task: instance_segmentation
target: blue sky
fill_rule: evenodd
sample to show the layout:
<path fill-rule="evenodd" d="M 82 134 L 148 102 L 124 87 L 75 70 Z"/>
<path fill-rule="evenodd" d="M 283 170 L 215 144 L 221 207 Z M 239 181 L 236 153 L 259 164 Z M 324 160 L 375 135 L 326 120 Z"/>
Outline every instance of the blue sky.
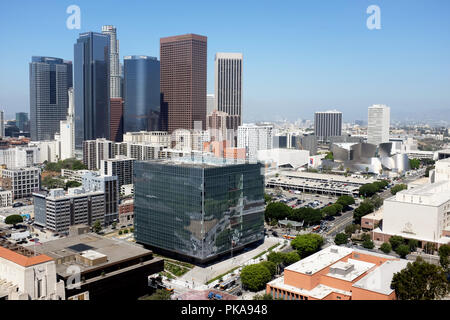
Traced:
<path fill-rule="evenodd" d="M 73 46 L 80 32 L 91 31 L 101 32 L 101 25 L 110 24 L 117 26 L 121 59 L 126 55 L 147 55 L 159 57 L 159 37 L 195 32 L 208 37 L 208 93 L 214 93 L 214 52 L 244 52 L 244 96 L 243 112 L 245 121 L 307 118 L 312 119 L 314 110 L 336 109 L 343 112 L 344 121 L 367 118 L 367 107 L 372 104 L 382 103 L 390 106 L 392 119 L 450 119 L 450 0 L 319 0 L 239 1 L 193 0 L 189 1 L 97 0 L 9 1 L 1 0 L 0 5 L 0 106 L 10 118 L 17 111 L 29 112 L 29 89 L 28 64 L 32 55 L 52 56 L 73 60 Z M 66 8 L 73 3 L 81 8 L 81 30 L 66 29 Z M 381 8 L 381 30 L 370 30 L 366 27 L 367 7 L 374 4 Z"/>

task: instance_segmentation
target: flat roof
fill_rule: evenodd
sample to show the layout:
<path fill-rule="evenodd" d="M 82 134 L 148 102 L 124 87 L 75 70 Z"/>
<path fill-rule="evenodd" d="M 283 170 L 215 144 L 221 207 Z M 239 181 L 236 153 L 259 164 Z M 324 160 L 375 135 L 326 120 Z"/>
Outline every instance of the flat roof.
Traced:
<path fill-rule="evenodd" d="M 389 260 L 385 262 L 380 266 L 371 271 L 365 276 L 357 282 L 353 284 L 353 287 L 357 287 L 363 289 L 387 295 L 391 294 L 394 290 L 390 288 L 391 283 L 394 273 L 399 272 L 407 266 L 408 262 L 407 260 L 402 259 L 400 260 Z"/>
<path fill-rule="evenodd" d="M 211 156 L 203 156 L 197 155 L 193 157 L 189 156 L 179 157 L 168 159 L 151 160 L 143 161 L 137 161 L 140 162 L 145 162 L 163 164 L 178 166 L 192 167 L 205 168 L 222 167 L 229 166 L 247 164 L 244 160 L 233 159 L 223 158 L 219 158 Z"/>
<path fill-rule="evenodd" d="M 330 267 L 330 272 L 325 275 L 327 276 L 347 281 L 352 281 L 371 269 L 375 266 L 375 264 L 363 261 L 348 258 L 347 262 L 339 261 L 331 266 Z M 342 274 L 338 273 L 332 272 L 332 269 L 337 269 L 342 271 Z"/>
<path fill-rule="evenodd" d="M 363 185 L 363 184 L 372 183 L 378 180 L 377 179 L 369 178 L 368 179 L 362 178 L 357 178 L 349 176 L 346 177 L 343 175 L 324 174 L 311 172 L 299 171 L 294 172 L 287 172 L 283 174 L 287 177 L 294 177 L 310 179 L 322 180 L 326 180 L 334 182 L 351 183 Z"/>
<path fill-rule="evenodd" d="M 349 248 L 332 245 L 301 260 L 285 268 L 287 270 L 309 275 L 314 274 L 328 266 L 329 266 L 345 257 L 353 252 L 353 249 Z"/>
<path fill-rule="evenodd" d="M 111 264 L 114 264 L 121 261 L 150 254 L 152 251 L 148 250 L 133 243 L 116 239 L 103 237 L 94 233 L 85 233 L 87 234 L 75 235 L 45 242 L 38 246 L 36 246 L 36 251 L 47 255 L 56 260 L 61 258 L 68 257 L 80 254 L 80 251 L 72 250 L 71 247 L 79 245 L 86 245 L 90 248 L 83 251 L 91 250 L 103 255 L 107 255 L 108 261 L 105 263 L 90 267 L 81 264 L 77 264 L 81 269 L 83 271 Z M 63 276 L 68 276 L 67 269 L 68 266 L 77 262 L 71 261 L 66 263 L 56 264 L 57 273 Z"/>

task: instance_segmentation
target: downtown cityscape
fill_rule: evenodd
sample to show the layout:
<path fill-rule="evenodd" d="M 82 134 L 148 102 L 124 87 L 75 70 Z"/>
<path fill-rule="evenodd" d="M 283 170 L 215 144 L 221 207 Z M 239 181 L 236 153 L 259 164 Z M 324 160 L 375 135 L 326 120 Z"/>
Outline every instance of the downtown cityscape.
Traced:
<path fill-rule="evenodd" d="M 394 74 L 389 52 L 377 53 L 384 62 L 371 69 L 372 77 L 348 80 L 360 63 L 357 46 L 346 53 L 349 65 L 337 66 L 339 78 L 328 64 L 330 76 L 305 66 L 291 74 L 286 66 L 292 58 L 285 50 L 301 59 L 302 49 L 288 43 L 260 59 L 257 51 L 265 49 L 261 37 L 241 39 L 232 27 L 233 37 L 225 37 L 226 25 L 207 28 L 211 22 L 185 25 L 181 22 L 205 3 L 172 3 L 186 9 L 174 13 L 180 20 L 177 29 L 161 20 L 140 21 L 139 6 L 125 9 L 115 1 L 86 2 L 42 1 L 41 6 L 48 9 L 48 20 L 59 19 L 60 30 L 41 39 L 37 47 L 18 47 L 14 39 L 21 30 L 6 38 L 1 53 L 10 65 L 2 64 L 0 106 L 0 300 L 107 300 L 136 301 L 169 300 L 186 305 L 176 314 L 218 317 L 212 304 L 192 306 L 189 301 L 224 301 L 245 308 L 244 313 L 264 316 L 278 300 L 290 300 L 294 307 L 312 300 L 450 300 L 450 78 L 448 21 L 436 19 L 425 32 L 441 27 L 439 44 L 420 53 L 428 62 L 434 50 L 442 50 L 432 63 L 435 70 L 424 62 L 416 67 L 429 70 L 418 78 L 406 72 L 403 77 Z M 349 14 L 359 9 L 358 26 L 367 38 L 381 32 L 386 40 L 398 5 L 351 0 L 340 14 Z M 448 2 L 435 0 L 430 4 L 418 0 L 410 9 L 413 15 L 426 7 L 423 13 L 430 18 L 449 8 Z M 273 15 L 290 5 L 319 19 L 315 5 L 300 1 L 286 1 Z M 304 48 L 309 60 L 344 55 L 343 51 L 313 54 Z M 153 32 L 147 40 L 129 31 L 150 24 Z M 326 28 L 313 35 L 322 41 L 333 41 Z M 15 14 L 17 7 L 2 4 L 1 15 Z M 408 59 L 399 49 L 392 49 L 392 61 Z M 319 45 L 313 40 L 304 37 L 302 46 Z M 419 80 L 428 83 L 422 90 L 414 89 Z M 118 6 L 99 14 L 101 5 Z M 353 99 L 347 96 L 347 87 L 354 86 Z M 264 12 L 272 10 L 273 3 L 265 2 Z M 227 310 L 229 316 L 236 315 L 237 309 Z M 245 305 L 250 299 L 261 304 Z"/>

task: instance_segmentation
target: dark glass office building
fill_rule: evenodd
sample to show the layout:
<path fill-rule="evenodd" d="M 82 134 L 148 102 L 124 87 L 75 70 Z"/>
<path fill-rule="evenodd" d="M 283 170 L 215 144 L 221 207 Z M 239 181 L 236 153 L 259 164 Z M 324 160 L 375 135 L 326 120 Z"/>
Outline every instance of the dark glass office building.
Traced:
<path fill-rule="evenodd" d="M 247 245 L 264 239 L 264 180 L 259 163 L 226 164 L 210 159 L 209 162 L 189 159 L 181 160 L 137 161 L 134 168 L 135 190 L 134 217 L 136 242 L 177 255 L 182 258 L 201 263 L 211 260 L 222 254 L 241 249 Z M 213 165 L 211 161 L 218 162 Z"/>
<path fill-rule="evenodd" d="M 105 34 L 90 32 L 80 34 L 74 47 L 74 69 L 75 135 L 75 145 L 76 149 L 81 149 L 83 140 L 94 140 L 97 138 L 105 138 L 109 139 L 110 131 L 109 123 L 110 119 L 110 85 L 109 72 L 110 50 L 110 40 L 109 35 Z"/>
<path fill-rule="evenodd" d="M 153 131 L 159 130 L 160 96 L 160 63 L 155 57 L 143 56 L 125 56 L 124 59 L 124 124 L 124 132 Z"/>
<path fill-rule="evenodd" d="M 72 62 L 58 58 L 50 57 L 33 56 L 32 61 L 29 65 L 30 87 L 30 129 L 31 139 L 35 141 L 44 140 L 53 140 L 55 133 L 58 133 L 60 128 L 60 121 L 66 119 L 68 106 L 68 90 L 72 85 Z"/>
<path fill-rule="evenodd" d="M 28 131 L 29 129 L 29 124 L 28 113 L 23 112 L 19 112 L 17 113 L 16 114 L 16 124 L 20 131 Z"/>

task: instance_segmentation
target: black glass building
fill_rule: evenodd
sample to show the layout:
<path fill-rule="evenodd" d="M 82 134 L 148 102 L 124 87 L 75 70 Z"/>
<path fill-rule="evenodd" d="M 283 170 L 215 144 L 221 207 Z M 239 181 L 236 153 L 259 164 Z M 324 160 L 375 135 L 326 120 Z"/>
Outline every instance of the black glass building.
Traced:
<path fill-rule="evenodd" d="M 124 97 L 124 132 L 155 131 L 159 131 L 160 95 L 160 62 L 155 57 L 143 56 L 124 56 L 124 85 L 123 89 Z"/>
<path fill-rule="evenodd" d="M 59 133 L 60 125 L 60 121 L 66 119 L 68 106 L 68 90 L 72 85 L 72 62 L 58 58 L 50 57 L 33 56 L 29 65 L 30 95 L 30 132 L 32 141 L 47 140 L 53 140 L 55 133 Z M 21 125 L 20 120 L 17 125 Z M 20 131 L 24 129 L 19 127 Z"/>
<path fill-rule="evenodd" d="M 264 178 L 261 172 L 261 164 L 228 164 L 187 160 L 137 161 L 134 168 L 135 190 L 134 217 L 136 242 L 174 253 L 200 263 L 211 260 L 224 253 L 240 249 L 247 245 L 264 239 Z"/>
<path fill-rule="evenodd" d="M 85 140 L 94 140 L 97 138 L 104 138 L 109 139 L 110 131 L 109 123 L 110 119 L 110 86 L 109 71 L 110 49 L 110 40 L 109 35 L 105 34 L 90 32 L 80 34 L 74 47 L 74 91 L 75 113 L 75 147 L 82 150 L 82 142 Z"/>

